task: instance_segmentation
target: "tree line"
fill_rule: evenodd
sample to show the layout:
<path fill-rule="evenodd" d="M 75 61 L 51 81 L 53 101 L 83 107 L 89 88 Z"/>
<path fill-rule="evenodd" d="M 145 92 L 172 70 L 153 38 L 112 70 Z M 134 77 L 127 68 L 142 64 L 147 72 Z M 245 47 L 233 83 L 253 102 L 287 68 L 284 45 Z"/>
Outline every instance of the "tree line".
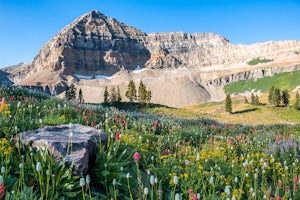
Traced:
<path fill-rule="evenodd" d="M 137 102 L 143 104 L 149 104 L 151 100 L 152 96 L 152 92 L 149 90 L 147 88 L 143 82 L 144 81 L 140 80 L 139 86 L 137 91 L 135 84 L 133 80 L 130 80 L 125 95 L 129 100 L 130 103 Z M 103 103 L 107 105 L 108 104 L 116 105 L 122 101 L 122 99 L 119 86 L 115 87 L 112 87 L 110 91 L 108 91 L 108 87 L 106 85 L 103 95 L 104 99 Z M 65 96 L 67 100 L 76 100 L 76 88 L 74 84 L 72 83 L 69 87 L 68 85 L 65 92 Z M 84 103 L 83 94 L 81 89 L 80 87 L 78 94 L 78 99 L 77 99 L 79 103 Z"/>
<path fill-rule="evenodd" d="M 290 95 L 288 90 L 286 89 L 281 91 L 280 89 L 274 86 L 272 86 L 269 92 L 268 96 L 268 100 L 269 104 L 277 107 L 281 106 L 286 107 L 290 104 Z M 232 102 L 230 94 L 226 94 L 225 105 L 225 111 L 229 113 L 232 113 Z M 299 110 L 300 108 L 300 96 L 298 90 L 295 95 L 295 101 L 293 105 L 293 107 L 297 110 Z M 259 97 L 258 96 L 251 93 L 251 104 L 254 105 L 260 105 Z M 249 103 L 247 98 L 245 96 L 245 103 Z"/>
<path fill-rule="evenodd" d="M 149 104 L 151 100 L 151 91 L 147 89 L 142 80 L 140 80 L 139 86 L 137 91 L 135 84 L 133 80 L 130 80 L 128 85 L 127 88 L 125 95 L 129 100 L 130 103 L 136 102 L 136 101 L 142 104 Z M 110 94 L 108 91 L 107 86 L 105 87 L 104 96 L 104 104 L 112 103 L 110 104 L 120 103 L 122 99 L 121 98 L 119 86 L 117 88 L 117 92 L 115 92 L 115 87 L 112 88 Z"/>

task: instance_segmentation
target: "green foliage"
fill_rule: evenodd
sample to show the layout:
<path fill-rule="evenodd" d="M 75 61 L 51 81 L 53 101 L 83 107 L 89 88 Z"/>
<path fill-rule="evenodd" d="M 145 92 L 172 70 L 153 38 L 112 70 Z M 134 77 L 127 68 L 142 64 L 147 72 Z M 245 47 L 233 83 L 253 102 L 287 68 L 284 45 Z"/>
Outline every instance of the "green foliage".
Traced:
<path fill-rule="evenodd" d="M 286 106 L 288 106 L 290 101 L 290 96 L 288 90 L 283 90 L 282 93 L 282 97 L 281 97 L 283 105 Z"/>
<path fill-rule="evenodd" d="M 135 101 L 136 99 L 136 95 L 137 97 L 136 92 L 136 88 L 134 83 L 133 80 L 130 80 L 129 84 L 128 85 L 127 91 L 126 92 L 126 96 L 129 100 L 131 103 Z"/>
<path fill-rule="evenodd" d="M 123 100 L 122 99 L 120 92 L 120 88 L 118 85 L 117 90 L 117 94 L 116 99 L 117 103 L 119 103 Z"/>
<path fill-rule="evenodd" d="M 67 88 L 65 92 L 65 96 L 67 100 L 75 100 L 76 98 L 76 89 L 74 84 L 73 83 L 69 86 L 67 86 Z"/>
<path fill-rule="evenodd" d="M 253 79 L 245 80 L 238 81 L 227 85 L 225 85 L 224 89 L 226 93 L 233 94 L 237 94 L 242 93 L 253 90 L 256 91 L 262 91 L 262 92 L 270 90 L 271 87 L 275 85 L 282 90 L 287 89 L 291 91 L 296 87 L 299 85 L 300 79 L 300 70 L 297 70 L 299 71 L 280 73 L 281 74 L 276 74 L 272 77 L 266 77 L 256 80 Z"/>
<path fill-rule="evenodd" d="M 252 61 L 247 62 L 248 65 L 256 65 L 260 63 L 264 63 L 271 62 L 274 60 L 272 59 L 265 59 L 267 58 L 260 59 L 258 56 L 257 58 L 250 60 Z"/>
<path fill-rule="evenodd" d="M 104 104 L 107 104 L 108 103 L 108 99 L 109 95 L 107 86 L 105 86 L 104 97 Z"/>
<path fill-rule="evenodd" d="M 115 87 L 112 87 L 111 92 L 110 90 L 110 95 L 109 100 L 111 104 L 114 104 L 115 103 L 117 99 L 117 95 Z"/>
<path fill-rule="evenodd" d="M 83 99 L 82 89 L 80 87 L 78 94 L 78 99 L 80 104 L 83 103 L 84 100 Z"/>
<path fill-rule="evenodd" d="M 297 91 L 295 96 L 295 100 L 294 107 L 296 110 L 299 110 L 300 106 L 300 96 L 298 91 Z"/>
<path fill-rule="evenodd" d="M 252 92 L 251 94 L 251 104 L 254 105 L 259 105 L 260 104 L 259 99 L 259 97 L 258 96 L 253 94 Z"/>
<path fill-rule="evenodd" d="M 273 84 L 269 92 L 268 97 L 268 101 L 271 105 L 275 104 L 274 99 L 275 86 L 274 88 Z"/>
<path fill-rule="evenodd" d="M 138 101 L 141 103 L 150 103 L 151 99 L 151 92 L 152 91 L 148 90 L 147 89 L 143 82 L 142 81 L 141 79 L 140 82 L 138 90 Z"/>
<path fill-rule="evenodd" d="M 280 105 L 281 101 L 281 92 L 279 88 L 275 88 L 274 93 L 274 97 L 273 95 L 274 101 L 274 105 L 278 107 Z"/>
<path fill-rule="evenodd" d="M 229 93 L 228 95 L 227 93 L 225 103 L 225 108 L 226 112 L 230 113 L 231 115 L 232 111 L 232 101 Z"/>

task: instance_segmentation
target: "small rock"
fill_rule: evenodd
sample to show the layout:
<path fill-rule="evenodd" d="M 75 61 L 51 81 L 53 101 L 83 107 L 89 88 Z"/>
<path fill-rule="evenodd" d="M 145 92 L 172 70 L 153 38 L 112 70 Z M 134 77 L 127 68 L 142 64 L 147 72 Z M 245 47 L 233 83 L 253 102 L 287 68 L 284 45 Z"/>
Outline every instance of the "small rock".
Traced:
<path fill-rule="evenodd" d="M 24 146 L 31 145 L 33 148 L 38 147 L 42 148 L 46 146 L 49 152 L 53 154 L 56 162 L 64 160 L 69 167 L 73 162 L 73 174 L 79 175 L 80 174 L 86 174 L 91 168 L 95 162 L 97 145 L 102 144 L 106 145 L 108 139 L 106 134 L 94 128 L 78 124 L 71 125 L 49 126 L 37 130 L 29 131 L 21 133 L 15 136 L 14 140 L 17 148 L 18 146 L 18 142 L 20 138 Z"/>

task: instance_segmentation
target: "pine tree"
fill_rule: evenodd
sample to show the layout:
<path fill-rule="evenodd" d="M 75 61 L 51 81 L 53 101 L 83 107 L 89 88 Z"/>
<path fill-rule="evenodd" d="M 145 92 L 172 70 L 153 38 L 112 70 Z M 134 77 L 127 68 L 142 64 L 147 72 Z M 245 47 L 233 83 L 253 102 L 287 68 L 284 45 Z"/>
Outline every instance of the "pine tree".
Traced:
<path fill-rule="evenodd" d="M 298 90 L 296 93 L 294 107 L 296 110 L 299 110 L 300 106 L 300 98 Z"/>
<path fill-rule="evenodd" d="M 138 101 L 141 103 L 145 103 L 147 99 L 147 92 L 146 87 L 143 83 L 141 79 L 140 82 L 138 90 Z"/>
<path fill-rule="evenodd" d="M 73 83 L 69 86 L 67 86 L 67 88 L 65 92 L 65 97 L 66 95 L 67 100 L 75 100 L 76 98 L 76 89 L 74 84 Z"/>
<path fill-rule="evenodd" d="M 135 101 L 133 100 L 136 100 L 136 88 L 134 83 L 133 80 L 129 80 L 131 81 L 129 82 L 127 90 L 125 96 L 126 94 L 126 96 L 129 100 L 131 103 Z"/>
<path fill-rule="evenodd" d="M 244 103 L 247 104 L 249 103 L 247 97 L 245 95 L 244 99 Z"/>
<path fill-rule="evenodd" d="M 259 105 L 260 104 L 258 95 L 255 95 L 255 102 L 254 100 L 255 105 Z"/>
<path fill-rule="evenodd" d="M 272 86 L 269 92 L 268 98 L 268 102 L 272 105 L 274 104 L 274 96 L 275 88 L 276 87 Z"/>
<path fill-rule="evenodd" d="M 280 107 L 281 97 L 281 92 L 279 88 L 275 88 L 274 93 L 274 98 L 273 96 L 274 100 L 274 105 L 278 107 L 279 105 Z"/>
<path fill-rule="evenodd" d="M 284 90 L 282 91 L 282 95 L 281 99 L 282 97 L 282 102 L 284 106 L 288 106 L 289 104 L 290 96 L 288 90 Z"/>
<path fill-rule="evenodd" d="M 253 93 L 251 93 L 251 104 L 254 105 L 255 105 L 255 97 Z"/>
<path fill-rule="evenodd" d="M 231 115 L 232 111 L 232 101 L 230 95 L 231 94 L 227 94 L 226 96 L 225 105 L 226 112 L 230 113 Z"/>
<path fill-rule="evenodd" d="M 120 89 L 118 85 L 117 88 L 117 93 L 116 100 L 119 104 L 121 102 L 122 98 L 121 99 Z"/>
<path fill-rule="evenodd" d="M 78 98 L 80 105 L 83 101 L 83 97 L 82 90 L 80 87 L 78 95 Z"/>
<path fill-rule="evenodd" d="M 108 102 L 108 97 L 109 95 L 107 86 L 105 87 L 104 96 L 104 103 L 107 104 Z"/>
<path fill-rule="evenodd" d="M 151 100 L 152 96 L 152 93 L 149 89 L 147 92 L 146 102 L 149 104 Z"/>
<path fill-rule="evenodd" d="M 110 103 L 114 104 L 115 103 L 117 99 L 117 95 L 116 92 L 115 87 L 113 87 L 110 92 L 110 96 L 109 100 L 110 98 Z"/>

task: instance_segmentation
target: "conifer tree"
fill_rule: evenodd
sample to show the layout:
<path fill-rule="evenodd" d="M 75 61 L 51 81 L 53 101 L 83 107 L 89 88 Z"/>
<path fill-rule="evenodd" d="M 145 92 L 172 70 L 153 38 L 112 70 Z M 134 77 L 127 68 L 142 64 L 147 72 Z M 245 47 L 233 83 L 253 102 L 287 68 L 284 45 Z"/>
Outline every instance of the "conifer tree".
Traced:
<path fill-rule="evenodd" d="M 151 100 L 152 96 L 152 93 L 149 89 L 147 92 L 146 102 L 149 104 Z"/>
<path fill-rule="evenodd" d="M 276 87 L 272 86 L 269 92 L 268 98 L 268 102 L 272 105 L 274 104 L 274 96 L 275 88 Z"/>
<path fill-rule="evenodd" d="M 108 103 L 108 99 L 109 95 L 107 86 L 105 87 L 104 96 L 104 103 L 107 104 Z"/>
<path fill-rule="evenodd" d="M 296 93 L 294 107 L 296 110 L 299 110 L 300 106 L 300 98 L 298 90 Z"/>
<path fill-rule="evenodd" d="M 120 88 L 121 87 L 117 86 L 117 93 L 116 100 L 119 104 L 120 103 L 122 99 L 121 96 L 120 92 Z"/>
<path fill-rule="evenodd" d="M 255 105 L 259 105 L 260 104 L 258 95 L 255 95 L 255 99 L 254 103 Z"/>
<path fill-rule="evenodd" d="M 274 93 L 274 98 L 273 96 L 274 100 L 274 105 L 278 107 L 280 105 L 281 99 L 281 92 L 279 88 L 275 88 Z"/>
<path fill-rule="evenodd" d="M 80 87 L 78 94 L 78 98 L 80 105 L 83 101 L 83 97 L 82 90 Z"/>
<path fill-rule="evenodd" d="M 110 103 L 114 104 L 115 103 L 117 99 L 117 95 L 116 92 L 115 87 L 112 87 L 111 91 L 110 92 Z"/>
<path fill-rule="evenodd" d="M 138 90 L 138 101 L 141 103 L 145 103 L 147 99 L 147 92 L 146 87 L 143 83 L 141 79 L 140 82 Z"/>
<path fill-rule="evenodd" d="M 288 90 L 284 90 L 282 91 L 282 95 L 281 99 L 282 97 L 282 102 L 284 106 L 288 106 L 289 104 L 290 96 Z"/>
<path fill-rule="evenodd" d="M 256 100 L 254 95 L 255 94 L 251 93 L 251 104 L 254 105 L 255 105 L 255 100 Z"/>
<path fill-rule="evenodd" d="M 230 95 L 231 94 L 227 94 L 226 96 L 225 105 L 226 112 L 230 113 L 231 115 L 232 111 L 232 101 Z"/>
<path fill-rule="evenodd" d="M 127 90 L 125 95 L 129 100 L 131 103 L 135 101 L 133 100 L 136 100 L 136 88 L 134 83 L 133 80 L 129 80 L 131 81 L 129 82 Z"/>
<path fill-rule="evenodd" d="M 244 99 L 244 103 L 247 104 L 249 103 L 247 97 L 245 95 Z"/>
<path fill-rule="evenodd" d="M 73 83 L 69 86 L 67 86 L 67 88 L 65 92 L 65 97 L 66 95 L 67 100 L 75 100 L 76 98 L 76 89 L 74 84 Z"/>

